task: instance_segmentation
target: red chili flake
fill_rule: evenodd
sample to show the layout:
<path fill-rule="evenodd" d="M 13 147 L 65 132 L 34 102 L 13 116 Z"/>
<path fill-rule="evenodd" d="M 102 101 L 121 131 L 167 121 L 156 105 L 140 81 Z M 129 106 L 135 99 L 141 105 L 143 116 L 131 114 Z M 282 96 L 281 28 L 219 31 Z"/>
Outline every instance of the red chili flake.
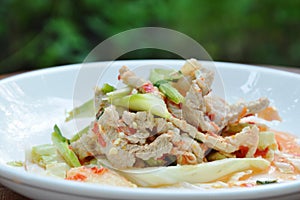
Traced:
<path fill-rule="evenodd" d="M 239 186 L 244 187 L 253 187 L 255 185 L 251 183 L 243 183 Z"/>
<path fill-rule="evenodd" d="M 89 168 L 91 169 L 93 173 L 101 175 L 102 174 L 108 171 L 108 169 L 103 167 L 99 168 L 97 167 L 91 167 L 93 168 Z"/>
<path fill-rule="evenodd" d="M 254 116 L 254 114 L 247 114 L 243 117 L 247 117 Z"/>
<path fill-rule="evenodd" d="M 119 79 L 117 80 L 121 80 L 121 75 L 119 74 L 117 78 Z"/>
<path fill-rule="evenodd" d="M 117 129 L 118 132 L 122 132 L 127 135 L 131 135 L 135 134 L 137 130 L 133 128 L 125 126 L 119 126 Z"/>
<path fill-rule="evenodd" d="M 99 126 L 97 122 L 94 122 L 94 125 L 92 130 L 95 134 L 99 134 Z"/>
<path fill-rule="evenodd" d="M 98 134 L 98 142 L 102 147 L 106 147 L 106 143 L 101 134 Z"/>
<path fill-rule="evenodd" d="M 73 176 L 67 177 L 66 180 L 82 181 L 85 181 L 87 178 L 85 175 L 78 173 Z"/>
<path fill-rule="evenodd" d="M 89 156 L 94 156 L 94 154 L 88 151 L 87 154 Z"/>
<path fill-rule="evenodd" d="M 215 120 L 215 114 L 213 113 L 209 113 L 207 114 L 210 120 L 213 121 Z"/>
<path fill-rule="evenodd" d="M 276 142 L 278 146 L 278 150 L 282 151 L 283 150 L 281 145 L 280 142 L 276 141 Z"/>
<path fill-rule="evenodd" d="M 180 104 L 177 104 L 180 110 L 181 109 L 182 109 L 183 104 L 182 103 L 178 103 Z"/>
<path fill-rule="evenodd" d="M 259 157 L 260 156 L 265 157 L 267 154 L 269 150 L 268 146 L 267 148 L 266 148 L 262 150 L 257 149 L 254 155 L 254 157 Z"/>
<path fill-rule="evenodd" d="M 99 126 L 97 122 L 94 122 L 94 125 L 92 130 L 98 137 L 98 142 L 102 147 L 106 147 L 106 143 L 101 134 L 99 131 Z"/>
<path fill-rule="evenodd" d="M 244 158 L 246 155 L 249 149 L 248 147 L 244 146 L 240 146 L 238 151 L 235 152 L 236 157 L 239 158 Z"/>
<path fill-rule="evenodd" d="M 147 93 L 151 93 L 154 92 L 154 88 L 153 84 L 148 82 L 148 83 L 143 84 L 142 88 L 141 86 L 143 92 Z"/>
<path fill-rule="evenodd" d="M 203 132 L 200 126 L 198 126 L 197 129 L 199 132 Z"/>

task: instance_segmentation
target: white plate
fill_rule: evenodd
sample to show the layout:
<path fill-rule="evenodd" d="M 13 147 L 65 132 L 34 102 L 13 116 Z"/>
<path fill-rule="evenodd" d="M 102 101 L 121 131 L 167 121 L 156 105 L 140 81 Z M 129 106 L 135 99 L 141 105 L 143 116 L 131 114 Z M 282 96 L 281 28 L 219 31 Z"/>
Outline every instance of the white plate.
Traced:
<path fill-rule="evenodd" d="M 64 124 L 65 112 L 93 96 L 93 86 L 108 82 L 116 83 L 117 71 L 120 66 L 125 65 L 135 68 L 137 72 L 146 76 L 149 68 L 158 65 L 180 67 L 184 61 L 172 60 L 141 60 L 137 61 L 119 61 L 112 63 L 103 62 L 99 63 L 81 64 L 58 67 L 35 71 L 8 78 L 0 81 L 0 182 L 4 185 L 21 194 L 34 199 L 155 199 L 260 199 L 264 198 L 281 199 L 300 198 L 300 180 L 288 183 L 266 185 L 252 188 L 209 190 L 163 189 L 136 188 L 132 189 L 105 186 L 60 180 L 26 172 L 22 169 L 8 166 L 7 162 L 15 160 L 24 160 L 24 150 L 33 145 L 45 143 L 50 143 L 50 134 L 55 123 L 62 127 L 63 131 L 68 134 L 77 129 L 75 123 Z M 215 62 L 217 76 L 213 89 L 228 101 L 232 102 L 241 98 L 252 100 L 262 96 L 266 96 L 271 99 L 271 104 L 277 107 L 284 121 L 279 124 L 272 124 L 273 128 L 300 135 L 299 129 L 300 97 L 300 75 L 258 67 L 238 64 Z M 108 68 L 104 66 L 108 64 L 113 64 Z"/>

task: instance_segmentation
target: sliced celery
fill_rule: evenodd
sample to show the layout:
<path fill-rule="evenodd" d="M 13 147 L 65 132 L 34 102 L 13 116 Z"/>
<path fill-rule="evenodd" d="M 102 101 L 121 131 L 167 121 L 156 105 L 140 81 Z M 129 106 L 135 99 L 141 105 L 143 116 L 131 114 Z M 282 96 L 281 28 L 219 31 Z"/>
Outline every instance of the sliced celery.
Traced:
<path fill-rule="evenodd" d="M 106 83 L 102 86 L 101 91 L 105 94 L 107 94 L 108 93 L 116 90 L 116 88 L 112 86 L 107 83 Z"/>
<path fill-rule="evenodd" d="M 184 97 L 180 94 L 176 88 L 172 87 L 172 85 L 168 83 L 161 83 L 163 84 L 159 84 L 158 87 L 161 92 L 166 95 L 168 99 L 169 99 L 175 103 L 178 104 L 183 102 L 184 101 Z"/>
<path fill-rule="evenodd" d="M 71 167 L 77 167 L 81 166 L 81 165 L 76 155 L 69 147 L 68 140 L 62 135 L 60 130 L 56 124 L 54 127 L 54 131 L 52 134 L 52 141 L 55 146 L 68 165 Z"/>
<path fill-rule="evenodd" d="M 156 83 L 158 81 L 162 80 L 173 81 L 177 81 L 180 77 L 181 79 L 182 75 L 180 71 L 177 71 L 173 69 L 165 69 L 158 68 L 151 70 L 150 74 L 150 78 L 149 78 L 152 83 Z"/>
<path fill-rule="evenodd" d="M 165 102 L 161 99 L 149 93 L 145 93 L 147 94 L 137 94 L 129 95 L 119 98 L 112 100 L 112 104 L 116 105 L 117 106 L 121 106 L 129 109 L 135 111 L 147 111 L 155 115 L 165 118 L 169 118 L 171 115 L 168 111 Z"/>
<path fill-rule="evenodd" d="M 121 97 L 128 95 L 131 93 L 132 89 L 131 87 L 123 87 L 125 88 L 118 89 L 114 91 L 107 93 L 107 95 L 110 100 Z"/>
<path fill-rule="evenodd" d="M 68 112 L 68 117 L 64 120 L 67 122 L 71 120 L 76 118 L 91 117 L 95 116 L 95 110 L 94 101 L 95 100 L 91 99 L 89 100 L 80 106 L 74 108 L 72 111 Z"/>
<path fill-rule="evenodd" d="M 10 161 L 5 164 L 15 167 L 24 167 L 24 162 L 22 161 Z"/>
<path fill-rule="evenodd" d="M 51 144 L 43 144 L 41 145 L 33 146 L 31 150 L 32 160 L 32 161 L 40 166 L 45 168 L 47 164 L 57 163 L 58 157 L 57 151 L 55 146 Z"/>
<path fill-rule="evenodd" d="M 169 69 L 153 69 L 150 74 L 150 80 L 161 92 L 167 96 L 167 98 L 177 104 L 181 103 L 184 101 L 184 97 L 179 93 L 177 89 L 172 86 L 169 82 L 178 80 L 182 75 L 181 73 L 175 70 Z"/>
<path fill-rule="evenodd" d="M 90 126 L 89 126 L 85 127 L 85 128 L 81 130 L 73 136 L 70 140 L 70 142 L 74 142 L 78 140 L 80 137 L 88 132 Z"/>

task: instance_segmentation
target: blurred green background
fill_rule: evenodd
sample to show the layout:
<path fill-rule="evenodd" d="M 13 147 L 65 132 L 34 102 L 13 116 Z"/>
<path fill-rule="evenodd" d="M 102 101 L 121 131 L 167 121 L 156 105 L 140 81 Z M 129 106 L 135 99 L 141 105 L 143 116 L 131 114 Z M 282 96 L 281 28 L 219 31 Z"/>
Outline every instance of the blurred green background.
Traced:
<path fill-rule="evenodd" d="M 108 0 L 87 0 L 83 1 L 61 0 L 0 0 L 0 73 L 7 73 L 19 70 L 27 70 L 43 68 L 52 66 L 82 62 L 89 52 L 102 41 L 115 34 L 133 28 L 149 26 L 165 27 L 179 31 L 198 41 L 216 61 L 222 61 L 257 64 L 278 65 L 300 67 L 300 0 L 294 0 L 171 0 L 126 0 L 122 1 Z M 155 51 L 146 51 L 142 52 L 135 52 L 122 56 L 122 59 L 161 58 L 175 58 L 176 56 Z"/>

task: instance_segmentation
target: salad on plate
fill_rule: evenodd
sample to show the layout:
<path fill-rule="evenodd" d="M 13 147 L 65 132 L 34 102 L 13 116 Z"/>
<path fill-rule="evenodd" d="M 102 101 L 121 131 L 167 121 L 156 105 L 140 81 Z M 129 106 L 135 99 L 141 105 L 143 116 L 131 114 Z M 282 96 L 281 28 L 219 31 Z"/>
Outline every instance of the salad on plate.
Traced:
<path fill-rule="evenodd" d="M 26 154 L 26 161 L 24 165 L 27 171 L 34 171 L 32 166 L 37 166 L 44 174 L 68 180 L 125 187 L 212 188 L 251 187 L 263 184 L 272 184 L 297 180 L 300 176 L 300 150 L 299 139 L 289 134 L 274 130 L 267 125 L 268 121 L 281 120 L 280 116 L 267 97 L 263 97 L 253 100 L 242 100 L 232 104 L 213 93 L 212 86 L 214 79 L 214 71 L 194 59 L 188 59 L 179 70 L 160 68 L 152 69 L 148 81 L 138 76 L 126 66 L 120 67 L 118 78 L 125 86 L 121 88 L 117 88 L 109 83 L 95 89 L 95 94 L 94 98 L 69 112 L 66 118 L 66 122 L 80 118 L 94 116 L 94 120 L 86 127 L 67 139 L 56 124 L 51 136 L 52 143 L 34 146 Z"/>

